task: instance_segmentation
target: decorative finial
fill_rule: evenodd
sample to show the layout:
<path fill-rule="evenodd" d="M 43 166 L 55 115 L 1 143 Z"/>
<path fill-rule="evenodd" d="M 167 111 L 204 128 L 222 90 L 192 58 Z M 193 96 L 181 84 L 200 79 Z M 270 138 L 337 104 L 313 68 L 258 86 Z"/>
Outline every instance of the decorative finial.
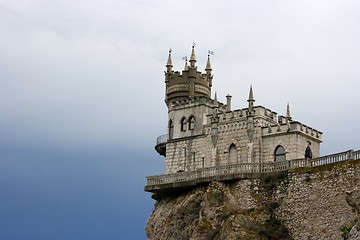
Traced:
<path fill-rule="evenodd" d="M 167 71 L 170 72 L 172 71 L 172 66 L 173 68 L 171 56 L 172 49 L 170 47 L 169 52 L 167 63 L 166 66 L 167 67 Z"/>
<path fill-rule="evenodd" d="M 185 65 L 184 70 L 187 71 L 188 69 L 188 63 L 187 56 L 185 56 L 181 59 L 184 60 L 185 60 Z"/>
<path fill-rule="evenodd" d="M 217 93 L 215 90 L 214 100 L 217 107 L 218 106 Z"/>
<path fill-rule="evenodd" d="M 252 85 L 250 85 L 249 97 L 248 102 L 254 102 L 255 100 L 254 99 Z"/>
<path fill-rule="evenodd" d="M 291 117 L 289 104 L 288 102 L 287 105 L 286 118 L 289 120 L 291 120 Z"/>
<path fill-rule="evenodd" d="M 205 70 L 208 75 L 212 74 L 211 73 L 212 68 L 211 67 L 210 59 L 210 55 L 212 55 L 215 53 L 209 50 L 208 53 L 208 57 L 206 66 Z"/>
<path fill-rule="evenodd" d="M 248 101 L 249 109 L 249 114 L 252 115 L 253 113 L 253 109 L 255 100 L 254 99 L 252 85 L 250 87 L 249 95 L 249 99 L 246 101 Z"/>
<path fill-rule="evenodd" d="M 194 48 L 196 44 L 195 43 L 194 41 L 193 43 L 191 55 L 189 62 L 190 62 L 190 67 L 195 67 L 196 58 L 195 56 L 195 52 Z"/>

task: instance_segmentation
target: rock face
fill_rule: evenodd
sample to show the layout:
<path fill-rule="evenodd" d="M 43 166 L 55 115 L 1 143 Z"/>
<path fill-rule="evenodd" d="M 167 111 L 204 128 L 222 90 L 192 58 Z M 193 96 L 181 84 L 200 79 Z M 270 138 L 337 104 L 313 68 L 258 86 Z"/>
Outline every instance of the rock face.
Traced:
<path fill-rule="evenodd" d="M 360 210 L 360 192 L 358 188 L 360 181 L 360 160 L 343 162 L 309 169 L 305 168 L 286 173 L 266 175 L 263 179 L 251 180 L 241 180 L 223 183 L 213 182 L 205 186 L 198 186 L 180 193 L 168 192 L 157 199 L 155 209 L 148 220 L 146 227 L 147 236 L 149 240 L 167 239 L 217 240 L 240 239 L 293 239 L 297 240 L 340 239 L 360 239 L 360 225 L 357 221 Z"/>
<path fill-rule="evenodd" d="M 263 196 L 257 194 L 257 184 L 248 180 L 244 180 L 228 184 L 213 182 L 206 187 L 199 187 L 177 196 L 167 196 L 157 201 L 155 210 L 149 219 L 146 228 L 148 239 L 194 239 L 202 240 L 213 239 L 221 240 L 242 239 L 251 239 L 255 240 L 270 239 L 291 239 L 285 227 L 274 216 L 273 211 L 277 204 L 263 205 Z"/>
<path fill-rule="evenodd" d="M 360 206 L 360 190 L 357 188 L 352 191 L 348 192 L 346 192 L 346 200 L 351 207 L 353 207 L 355 214 L 355 220 L 353 221 L 354 225 L 348 234 L 344 233 L 344 238 L 350 240 L 360 240 L 360 224 L 359 220 Z M 342 229 L 346 230 L 348 229 L 344 228 Z"/>

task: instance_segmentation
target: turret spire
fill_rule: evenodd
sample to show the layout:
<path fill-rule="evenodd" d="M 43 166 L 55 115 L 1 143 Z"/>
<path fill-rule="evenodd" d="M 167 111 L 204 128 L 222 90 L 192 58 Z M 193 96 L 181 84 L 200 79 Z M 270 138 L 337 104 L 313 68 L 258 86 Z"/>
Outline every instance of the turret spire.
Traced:
<path fill-rule="evenodd" d="M 252 85 L 250 85 L 249 97 L 247 101 L 248 101 L 249 107 L 249 113 L 252 113 L 253 109 L 253 105 L 255 101 L 254 99 Z"/>
<path fill-rule="evenodd" d="M 255 100 L 254 99 L 252 85 L 250 86 L 249 97 L 247 101 L 249 102 L 252 101 L 254 102 Z"/>
<path fill-rule="evenodd" d="M 287 105 L 286 118 L 289 120 L 293 119 L 291 117 L 289 103 L 287 103 Z"/>
<path fill-rule="evenodd" d="M 215 90 L 215 93 L 214 98 L 215 104 L 218 108 L 217 92 Z"/>
<path fill-rule="evenodd" d="M 195 49 L 195 44 L 193 43 L 191 55 L 189 62 L 190 62 L 190 67 L 195 67 L 196 59 L 195 52 L 194 47 Z"/>
<path fill-rule="evenodd" d="M 170 48 L 167 62 L 166 67 L 167 67 L 167 71 L 170 72 L 172 71 L 172 66 L 173 68 L 171 56 L 172 49 Z"/>
<path fill-rule="evenodd" d="M 208 56 L 206 67 L 205 69 L 207 74 L 210 75 L 211 73 L 212 67 L 211 69 L 210 57 L 211 51 L 209 51 Z"/>
<path fill-rule="evenodd" d="M 187 56 L 183 57 L 183 60 L 185 60 L 185 64 L 184 69 L 186 72 L 188 69 L 188 63 Z"/>

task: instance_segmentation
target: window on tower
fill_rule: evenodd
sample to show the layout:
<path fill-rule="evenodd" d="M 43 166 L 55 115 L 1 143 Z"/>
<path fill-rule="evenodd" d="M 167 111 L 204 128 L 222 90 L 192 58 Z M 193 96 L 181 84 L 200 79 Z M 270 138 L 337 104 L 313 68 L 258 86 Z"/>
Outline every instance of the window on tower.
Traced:
<path fill-rule="evenodd" d="M 186 129 L 186 119 L 184 116 L 181 120 L 180 125 L 181 123 L 181 131 L 185 131 Z"/>
<path fill-rule="evenodd" d="M 192 115 L 189 119 L 189 130 L 193 130 L 195 127 L 195 117 L 193 116 Z"/>

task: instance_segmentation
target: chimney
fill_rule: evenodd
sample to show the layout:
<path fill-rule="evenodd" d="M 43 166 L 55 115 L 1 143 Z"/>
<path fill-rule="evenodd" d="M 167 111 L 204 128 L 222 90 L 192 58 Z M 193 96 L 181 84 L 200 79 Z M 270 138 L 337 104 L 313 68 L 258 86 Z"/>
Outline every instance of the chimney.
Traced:
<path fill-rule="evenodd" d="M 228 94 L 226 97 L 227 99 L 227 111 L 230 112 L 231 110 L 231 100 L 232 96 Z"/>

